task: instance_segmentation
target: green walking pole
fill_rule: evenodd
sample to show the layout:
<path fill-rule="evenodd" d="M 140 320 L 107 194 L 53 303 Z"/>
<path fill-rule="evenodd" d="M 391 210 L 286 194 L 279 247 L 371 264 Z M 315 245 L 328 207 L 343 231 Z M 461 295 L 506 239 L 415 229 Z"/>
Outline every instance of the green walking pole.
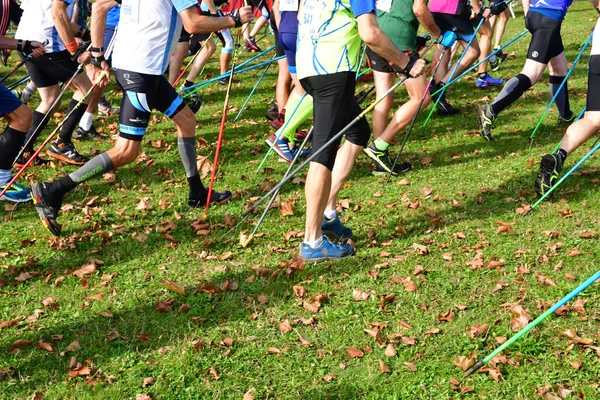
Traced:
<path fill-rule="evenodd" d="M 234 123 L 238 120 L 245 109 L 248 103 L 254 94 L 267 73 L 269 69 L 272 64 L 267 64 L 267 65 L 261 76 L 256 83 L 253 88 L 246 100 L 233 121 Z M 276 53 L 273 57 L 273 60 L 276 56 Z"/>
<path fill-rule="evenodd" d="M 566 83 L 569 77 L 573 71 L 579 60 L 588 46 L 593 36 L 593 32 L 586 41 L 583 47 L 574 61 L 571 67 L 567 73 L 564 79 L 542 115 L 530 137 L 532 141 L 535 135 L 542 123 L 545 117 L 549 111 L 552 105 Z"/>
<path fill-rule="evenodd" d="M 588 279 L 570 293 L 533 321 L 502 345 L 485 358 L 480 360 L 463 375 L 463 380 L 478 370 L 500 353 L 523 336 L 525 335 L 549 316 L 562 306 L 568 302 L 600 278 L 600 271 L 597 271 L 593 276 Z"/>

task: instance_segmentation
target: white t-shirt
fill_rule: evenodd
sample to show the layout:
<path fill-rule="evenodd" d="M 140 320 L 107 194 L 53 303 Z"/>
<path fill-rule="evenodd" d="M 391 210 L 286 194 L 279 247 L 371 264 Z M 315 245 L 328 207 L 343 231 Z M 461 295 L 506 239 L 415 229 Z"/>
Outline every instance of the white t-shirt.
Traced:
<path fill-rule="evenodd" d="M 179 39 L 182 26 L 182 22 L 178 13 L 197 4 L 197 0 L 122 0 L 120 19 L 113 54 L 113 66 L 117 69 L 122 69 L 134 72 L 152 75 L 162 75 L 165 71 Z"/>
<path fill-rule="evenodd" d="M 299 6 L 299 0 L 280 0 L 279 9 L 281 12 L 288 11 L 296 11 L 297 13 Z"/>
<path fill-rule="evenodd" d="M 55 27 L 51 12 L 52 6 L 52 0 L 23 0 L 20 5 L 23 10 L 23 13 L 15 35 L 15 39 L 20 39 L 41 42 L 48 41 L 46 48 L 46 53 L 53 53 L 67 50 Z M 74 6 L 76 0 L 62 0 L 67 6 L 67 15 L 71 18 Z"/>

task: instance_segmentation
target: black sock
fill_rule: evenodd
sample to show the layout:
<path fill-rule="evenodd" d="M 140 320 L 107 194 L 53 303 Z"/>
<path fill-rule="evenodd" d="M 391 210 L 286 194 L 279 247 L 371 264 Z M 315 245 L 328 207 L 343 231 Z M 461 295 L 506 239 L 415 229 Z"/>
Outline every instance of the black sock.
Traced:
<path fill-rule="evenodd" d="M 66 194 L 77 186 L 77 183 L 72 180 L 68 174 L 61 178 L 61 179 L 50 184 L 50 189 L 51 193 L 62 197 L 66 195 Z"/>
<path fill-rule="evenodd" d="M 555 153 L 558 157 L 560 157 L 563 164 L 566 159 L 568 155 L 567 151 L 561 148 Z"/>
<path fill-rule="evenodd" d="M 501 92 L 491 105 L 493 113 L 497 116 L 502 110 L 510 105 L 522 96 L 524 92 L 532 86 L 530 79 L 525 74 L 520 74 L 515 77 L 511 78 L 504 86 Z"/>
<path fill-rule="evenodd" d="M 199 174 L 194 175 L 194 176 L 187 178 L 190 188 L 190 199 L 199 200 L 204 200 L 208 193 L 207 189 L 203 184 L 200 178 Z"/>
<path fill-rule="evenodd" d="M 48 123 L 49 119 L 43 119 L 47 115 L 34 110 L 31 125 L 26 135 L 25 142 L 23 142 L 28 144 L 24 147 L 24 152 L 32 153 L 33 151 L 35 140 L 37 139 Z"/>
<path fill-rule="evenodd" d="M 560 93 L 556 96 L 555 103 L 558 109 L 560 117 L 565 118 L 570 117 L 572 113 L 570 109 L 567 82 L 565 82 L 560 92 L 557 91 L 563 81 L 565 81 L 565 76 L 552 76 L 552 74 L 549 78 L 550 88 L 550 92 L 553 97 L 558 93 L 556 92 Z"/>
<path fill-rule="evenodd" d="M 7 126 L 0 138 L 0 169 L 5 170 L 11 169 L 14 161 L 25 140 L 25 132 L 18 131 Z"/>
<path fill-rule="evenodd" d="M 75 108 L 79 102 L 79 101 L 72 99 L 67 110 L 67 115 L 74 109 L 75 109 L 71 114 L 65 121 L 63 125 L 60 133 L 58 142 L 67 143 L 71 142 L 72 133 L 76 128 L 79 122 L 85 113 L 88 105 L 83 103 L 76 108 Z"/>
<path fill-rule="evenodd" d="M 184 83 L 184 87 L 190 87 L 194 85 L 194 82 L 192 81 L 190 81 L 186 79 Z"/>
<path fill-rule="evenodd" d="M 110 105 L 107 100 L 105 95 L 103 94 L 99 102 L 99 106 L 103 108 L 109 108 L 110 106 Z"/>
<path fill-rule="evenodd" d="M 485 79 L 487 75 L 487 72 L 482 72 L 484 73 L 479 73 L 478 76 L 479 79 Z"/>

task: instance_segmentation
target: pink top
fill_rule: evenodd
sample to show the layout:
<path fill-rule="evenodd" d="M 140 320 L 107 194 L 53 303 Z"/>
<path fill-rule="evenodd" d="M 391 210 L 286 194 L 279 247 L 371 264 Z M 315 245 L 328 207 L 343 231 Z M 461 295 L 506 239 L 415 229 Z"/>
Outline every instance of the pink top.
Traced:
<path fill-rule="evenodd" d="M 431 0 L 429 4 L 429 8 L 431 12 L 441 13 L 455 15 L 459 15 L 463 13 L 465 9 L 465 0 Z"/>

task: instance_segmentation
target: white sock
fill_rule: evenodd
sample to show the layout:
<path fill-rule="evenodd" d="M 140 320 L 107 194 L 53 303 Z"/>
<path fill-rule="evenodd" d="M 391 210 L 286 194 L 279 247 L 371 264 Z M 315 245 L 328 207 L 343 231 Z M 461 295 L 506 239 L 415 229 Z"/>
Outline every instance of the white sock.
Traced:
<path fill-rule="evenodd" d="M 94 115 L 93 113 L 85 112 L 80 121 L 79 125 L 83 130 L 88 131 L 91 129 Z"/>
<path fill-rule="evenodd" d="M 335 219 L 337 215 L 337 213 L 335 209 L 331 210 L 327 210 L 327 208 L 324 213 L 325 218 L 330 221 Z"/>
<path fill-rule="evenodd" d="M 5 169 L 0 169 L 0 185 L 3 185 L 9 182 L 12 177 L 12 171 L 11 169 L 3 170 Z"/>
<path fill-rule="evenodd" d="M 305 244 L 312 248 L 316 248 L 317 247 L 321 244 L 324 238 L 323 235 L 316 240 L 312 242 L 310 242 L 304 241 Z"/>

